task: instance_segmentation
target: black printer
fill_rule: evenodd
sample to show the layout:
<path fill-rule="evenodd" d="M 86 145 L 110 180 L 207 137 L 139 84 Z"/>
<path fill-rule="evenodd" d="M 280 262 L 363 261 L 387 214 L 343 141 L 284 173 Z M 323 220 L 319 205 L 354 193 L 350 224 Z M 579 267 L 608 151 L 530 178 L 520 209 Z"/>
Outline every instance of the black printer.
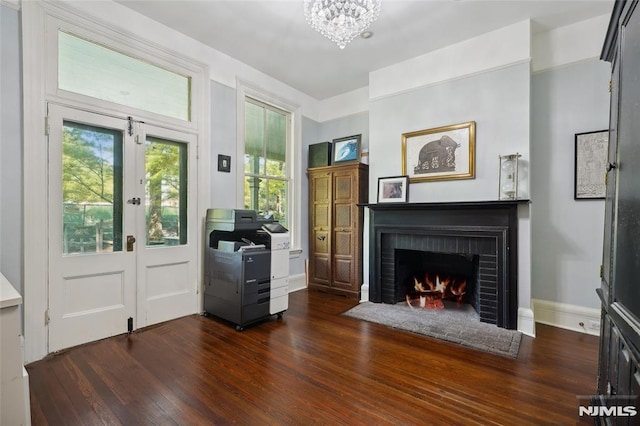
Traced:
<path fill-rule="evenodd" d="M 204 297 L 204 309 L 206 314 L 210 314 L 235 324 L 237 330 L 242 330 L 245 326 L 265 319 L 274 314 L 281 318 L 288 305 L 288 252 L 289 246 L 288 231 L 272 219 L 259 217 L 255 211 L 239 209 L 208 209 L 205 228 L 206 238 L 204 273 L 205 282 Z M 286 261 L 286 277 L 281 277 L 282 266 L 273 267 L 273 261 L 282 258 Z M 272 260 L 272 247 L 277 255 Z M 272 281 L 277 285 L 272 293 Z M 281 243 L 286 237 L 286 247 Z"/>

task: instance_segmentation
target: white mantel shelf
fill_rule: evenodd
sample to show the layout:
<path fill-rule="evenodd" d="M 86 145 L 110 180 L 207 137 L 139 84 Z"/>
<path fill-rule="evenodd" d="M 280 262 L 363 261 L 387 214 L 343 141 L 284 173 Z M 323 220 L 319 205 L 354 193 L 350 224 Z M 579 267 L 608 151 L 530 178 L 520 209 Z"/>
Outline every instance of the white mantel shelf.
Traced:
<path fill-rule="evenodd" d="M 22 304 L 22 299 L 21 295 L 17 292 L 4 275 L 0 274 L 0 309 L 7 308 L 12 306 L 16 306 Z"/>

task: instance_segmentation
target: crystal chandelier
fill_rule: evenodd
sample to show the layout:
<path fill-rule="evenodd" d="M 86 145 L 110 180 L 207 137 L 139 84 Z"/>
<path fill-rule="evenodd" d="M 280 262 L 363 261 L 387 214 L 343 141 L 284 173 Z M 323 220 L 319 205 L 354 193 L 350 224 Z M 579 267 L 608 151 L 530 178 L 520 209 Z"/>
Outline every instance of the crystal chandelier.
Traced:
<path fill-rule="evenodd" d="M 381 0 L 304 0 L 304 12 L 307 22 L 317 31 L 337 44 L 342 50 L 351 41 L 369 27 L 372 22 L 377 19 L 380 13 L 381 5 Z"/>

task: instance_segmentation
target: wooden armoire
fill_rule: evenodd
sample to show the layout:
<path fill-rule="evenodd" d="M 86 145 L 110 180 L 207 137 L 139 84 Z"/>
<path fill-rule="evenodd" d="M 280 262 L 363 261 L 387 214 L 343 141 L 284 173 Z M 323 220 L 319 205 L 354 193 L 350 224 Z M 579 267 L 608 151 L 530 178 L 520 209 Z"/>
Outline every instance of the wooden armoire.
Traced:
<path fill-rule="evenodd" d="M 606 175 L 605 225 L 604 234 L 603 263 L 601 270 L 601 286 L 597 291 L 602 303 L 602 313 L 597 394 L 594 400 L 595 405 L 606 406 L 606 414 L 598 417 L 598 424 L 640 424 L 640 166 L 640 47 L 640 12 L 637 0 L 615 2 L 601 58 L 612 63 L 609 144 L 608 163 Z M 636 414 L 631 417 L 629 410 L 633 411 L 634 406 Z"/>
<path fill-rule="evenodd" d="M 360 163 L 349 163 L 347 164 L 312 168 L 308 168 L 309 188 L 309 288 L 328 292 L 354 298 L 359 298 L 362 281 L 362 243 L 364 214 L 362 205 L 368 201 L 368 165 Z"/>

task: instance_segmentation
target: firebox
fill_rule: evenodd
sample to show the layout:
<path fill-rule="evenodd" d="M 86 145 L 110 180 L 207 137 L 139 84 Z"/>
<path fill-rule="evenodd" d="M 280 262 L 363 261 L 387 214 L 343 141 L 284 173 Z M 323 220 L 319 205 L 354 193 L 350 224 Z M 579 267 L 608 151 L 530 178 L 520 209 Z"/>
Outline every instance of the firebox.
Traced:
<path fill-rule="evenodd" d="M 479 256 L 465 253 L 442 253 L 427 251 L 400 249 L 394 249 L 395 269 L 395 298 L 398 303 L 405 302 L 415 308 L 433 308 L 444 309 L 446 300 L 459 305 L 463 303 L 472 305 L 478 311 L 476 301 L 478 299 L 476 282 L 478 281 L 479 267 Z"/>

